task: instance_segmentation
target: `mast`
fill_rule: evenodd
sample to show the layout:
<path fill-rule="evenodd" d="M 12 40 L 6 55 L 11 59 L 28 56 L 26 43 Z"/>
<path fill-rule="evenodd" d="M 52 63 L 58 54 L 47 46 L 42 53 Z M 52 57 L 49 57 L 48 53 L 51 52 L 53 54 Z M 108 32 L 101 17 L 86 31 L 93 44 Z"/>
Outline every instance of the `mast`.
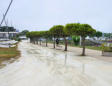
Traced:
<path fill-rule="evenodd" d="M 6 11 L 0 24 L 0 28 L 2 24 L 3 23 L 8 12 L 12 4 L 13 0 L 10 1 L 12 2 L 10 2 L 8 7 Z"/>

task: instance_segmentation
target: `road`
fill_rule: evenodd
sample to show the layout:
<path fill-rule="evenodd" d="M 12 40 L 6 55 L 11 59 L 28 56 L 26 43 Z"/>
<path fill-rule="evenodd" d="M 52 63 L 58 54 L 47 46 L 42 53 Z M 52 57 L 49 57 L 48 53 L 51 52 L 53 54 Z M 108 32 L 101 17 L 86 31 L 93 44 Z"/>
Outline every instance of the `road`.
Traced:
<path fill-rule="evenodd" d="M 112 63 L 110 62 L 103 61 L 89 56 L 84 56 L 86 57 L 79 56 L 74 52 L 66 52 L 59 50 L 57 50 L 28 43 L 24 41 L 19 44 L 19 50 L 20 50 L 22 55 L 21 56 L 18 60 L 11 64 L 9 64 L 5 67 L 1 69 L 0 70 L 0 86 L 112 86 Z"/>

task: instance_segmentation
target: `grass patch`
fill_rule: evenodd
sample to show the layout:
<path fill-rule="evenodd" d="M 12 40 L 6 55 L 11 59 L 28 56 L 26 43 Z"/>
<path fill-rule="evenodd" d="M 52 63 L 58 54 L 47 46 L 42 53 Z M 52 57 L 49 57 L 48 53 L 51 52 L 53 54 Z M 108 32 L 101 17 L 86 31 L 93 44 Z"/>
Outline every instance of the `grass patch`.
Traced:
<path fill-rule="evenodd" d="M 17 45 L 16 47 L 11 48 L 13 47 L 9 48 L 0 48 L 0 58 L 10 58 L 18 56 L 20 53 L 17 49 Z"/>
<path fill-rule="evenodd" d="M 17 43 L 15 47 L 5 48 L 0 48 L 0 67 L 3 61 L 7 61 L 11 59 L 11 58 L 15 58 L 15 59 L 19 57 L 20 55 L 20 51 L 18 49 L 18 45 Z"/>
<path fill-rule="evenodd" d="M 102 51 L 102 46 L 86 46 L 87 49 L 97 50 Z M 78 45 L 77 46 L 72 43 L 67 45 L 69 46 L 82 48 L 82 46 Z M 63 45 L 65 44 L 61 43 L 59 43 Z"/>
<path fill-rule="evenodd" d="M 102 47 L 100 45 L 99 47 L 95 46 L 86 46 L 87 49 L 99 50 L 102 51 Z"/>
<path fill-rule="evenodd" d="M 100 46 L 86 46 L 85 45 L 86 49 L 97 50 L 102 51 L 102 47 Z M 79 46 L 73 45 L 71 46 L 73 47 L 77 47 L 82 48 L 82 46 L 77 45 Z"/>

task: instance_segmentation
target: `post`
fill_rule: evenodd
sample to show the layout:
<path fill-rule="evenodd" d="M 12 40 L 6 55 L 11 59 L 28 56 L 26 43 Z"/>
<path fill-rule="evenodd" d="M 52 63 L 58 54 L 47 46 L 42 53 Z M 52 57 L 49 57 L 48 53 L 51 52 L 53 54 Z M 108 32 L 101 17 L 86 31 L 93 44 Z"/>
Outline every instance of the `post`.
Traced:
<path fill-rule="evenodd" d="M 82 37 L 82 45 L 83 47 L 82 56 L 85 56 L 85 37 Z"/>
<path fill-rule="evenodd" d="M 82 37 L 80 35 L 80 46 L 82 46 Z"/>
<path fill-rule="evenodd" d="M 55 47 L 55 35 L 54 37 L 54 49 Z"/>
<path fill-rule="evenodd" d="M 67 51 L 67 45 L 68 45 L 66 37 L 64 37 L 65 45 L 65 50 L 63 51 Z"/>
<path fill-rule="evenodd" d="M 46 48 L 48 46 L 47 41 L 47 37 L 46 40 Z"/>

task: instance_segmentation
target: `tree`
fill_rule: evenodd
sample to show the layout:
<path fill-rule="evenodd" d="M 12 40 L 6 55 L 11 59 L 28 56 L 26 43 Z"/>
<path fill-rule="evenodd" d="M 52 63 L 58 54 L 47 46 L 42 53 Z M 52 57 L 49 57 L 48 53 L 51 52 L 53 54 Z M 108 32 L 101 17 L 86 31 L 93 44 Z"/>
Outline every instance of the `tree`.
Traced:
<path fill-rule="evenodd" d="M 71 35 L 71 36 L 75 34 L 75 28 L 79 28 L 79 23 L 70 23 L 65 25 L 65 29 L 64 29 L 67 34 Z"/>
<path fill-rule="evenodd" d="M 75 35 L 75 28 L 79 28 L 79 23 L 70 23 L 65 25 L 64 31 L 66 35 L 66 36 L 70 36 Z M 65 38 L 66 43 L 65 41 L 66 45 L 66 48 L 67 48 L 67 44 L 68 44 L 66 39 Z M 66 50 L 68 49 L 66 49 L 64 49 Z"/>
<path fill-rule="evenodd" d="M 54 26 L 49 30 L 51 35 L 53 36 L 54 42 L 54 49 L 55 47 L 55 39 L 56 37 L 60 37 L 63 33 L 63 30 L 64 26 L 62 25 L 56 25 Z"/>
<path fill-rule="evenodd" d="M 46 40 L 46 48 L 48 46 L 48 42 L 47 44 L 48 39 L 50 36 L 50 32 L 48 31 L 43 31 L 42 36 L 43 34 L 43 36 Z"/>
<path fill-rule="evenodd" d="M 36 43 L 36 41 L 38 45 L 38 40 L 41 36 L 40 32 L 38 31 L 31 31 L 33 32 L 29 32 L 25 35 L 29 38 L 30 38 L 30 42 L 32 43 Z"/>
<path fill-rule="evenodd" d="M 55 47 L 55 38 L 58 37 L 58 38 L 63 37 L 64 39 L 65 45 L 65 49 L 63 50 L 67 51 L 67 41 L 66 37 L 68 36 L 65 30 L 63 29 L 66 28 L 62 25 L 56 25 L 54 26 L 50 29 L 50 32 L 51 34 L 54 38 L 54 49 Z"/>
<path fill-rule="evenodd" d="M 112 39 L 112 33 L 104 33 L 104 36 L 108 39 Z"/>
<path fill-rule="evenodd" d="M 65 31 L 70 34 L 73 35 L 81 36 L 82 40 L 83 51 L 82 52 L 82 56 L 85 56 L 85 38 L 90 35 L 96 32 L 97 31 L 93 29 L 90 25 L 86 24 L 74 23 L 70 23 L 72 24 L 67 24 L 65 27 Z"/>
<path fill-rule="evenodd" d="M 75 34 L 79 36 L 81 36 L 82 40 L 82 48 L 83 46 L 82 56 L 85 56 L 85 38 L 90 35 L 96 32 L 97 31 L 90 26 L 91 25 L 85 24 L 79 24 L 79 27 L 77 28 L 72 28 L 75 29 Z"/>
<path fill-rule="evenodd" d="M 34 32 L 29 32 L 25 35 L 29 38 L 30 38 L 30 42 L 33 43 L 35 42 L 33 40 Z"/>
<path fill-rule="evenodd" d="M 95 35 L 97 38 L 102 37 L 102 32 L 98 31 L 96 31 Z"/>
<path fill-rule="evenodd" d="M 31 31 L 33 32 L 29 32 L 25 35 L 29 38 L 30 38 L 30 42 L 37 44 L 36 43 L 38 44 L 38 41 L 40 41 L 40 46 L 41 44 L 41 38 L 45 38 L 46 40 L 46 47 L 47 45 L 47 40 L 50 36 L 49 31 Z"/>
<path fill-rule="evenodd" d="M 18 35 L 26 35 L 29 31 L 28 30 L 24 30 Z"/>

